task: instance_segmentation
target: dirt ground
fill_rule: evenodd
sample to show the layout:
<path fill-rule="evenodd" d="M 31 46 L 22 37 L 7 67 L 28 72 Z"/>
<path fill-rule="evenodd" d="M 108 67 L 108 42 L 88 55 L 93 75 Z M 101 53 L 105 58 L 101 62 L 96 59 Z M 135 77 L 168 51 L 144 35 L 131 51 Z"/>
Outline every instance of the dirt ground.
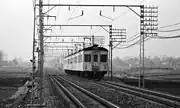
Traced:
<path fill-rule="evenodd" d="M 19 67 L 0 67 L 0 104 L 4 103 L 2 102 L 9 103 L 11 99 L 9 99 L 10 97 L 16 93 L 19 87 L 23 86 L 26 80 L 30 80 L 29 75 L 29 74 L 26 70 Z"/>

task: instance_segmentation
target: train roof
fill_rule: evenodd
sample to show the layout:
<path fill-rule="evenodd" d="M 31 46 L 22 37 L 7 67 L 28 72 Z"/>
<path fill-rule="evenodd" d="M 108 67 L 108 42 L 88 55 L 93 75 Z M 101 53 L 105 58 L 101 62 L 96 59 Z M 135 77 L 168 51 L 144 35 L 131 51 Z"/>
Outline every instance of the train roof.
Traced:
<path fill-rule="evenodd" d="M 95 45 L 82 49 L 82 51 L 95 50 L 108 51 L 107 49 L 103 47 L 99 47 L 98 45 Z"/>
<path fill-rule="evenodd" d="M 107 49 L 103 47 L 99 47 L 98 45 L 94 45 L 86 48 L 82 48 L 84 49 L 79 50 L 76 52 L 67 56 L 65 56 L 65 58 L 80 52 L 83 51 L 87 51 L 96 50 L 105 51 L 109 51 Z"/>

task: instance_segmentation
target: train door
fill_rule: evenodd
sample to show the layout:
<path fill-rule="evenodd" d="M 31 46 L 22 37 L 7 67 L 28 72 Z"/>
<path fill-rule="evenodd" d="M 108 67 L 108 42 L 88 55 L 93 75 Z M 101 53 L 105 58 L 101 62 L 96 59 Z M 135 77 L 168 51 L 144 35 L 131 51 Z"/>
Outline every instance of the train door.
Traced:
<path fill-rule="evenodd" d="M 92 60 L 93 58 L 92 63 L 92 70 L 94 71 L 98 71 L 99 69 L 100 64 L 99 63 L 99 54 L 96 52 L 92 54 Z"/>

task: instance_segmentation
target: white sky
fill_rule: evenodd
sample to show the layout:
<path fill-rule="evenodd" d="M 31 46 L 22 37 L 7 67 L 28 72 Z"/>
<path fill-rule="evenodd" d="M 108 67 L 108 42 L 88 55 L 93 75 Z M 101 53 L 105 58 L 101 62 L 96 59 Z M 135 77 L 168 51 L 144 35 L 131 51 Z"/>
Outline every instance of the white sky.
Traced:
<path fill-rule="evenodd" d="M 0 50 L 4 51 L 8 55 L 8 59 L 11 59 L 15 57 L 22 57 L 24 61 L 31 59 L 32 53 L 32 46 L 33 24 L 33 11 L 32 0 L 2 0 L 0 4 Z M 84 10 L 84 16 L 73 20 L 68 22 L 68 24 L 110 24 L 112 23 L 114 27 L 119 28 L 127 28 L 128 33 L 127 34 L 127 38 L 132 36 L 132 35 L 137 33 L 139 29 L 139 18 L 134 14 L 127 9 L 121 8 L 117 8 L 113 13 L 111 8 L 98 8 L 94 9 L 90 8 L 81 8 L 76 8 L 76 11 L 71 15 L 74 16 L 81 14 L 81 10 Z M 151 4 L 159 6 L 159 26 L 162 26 L 180 22 L 180 0 L 144 0 L 144 4 Z M 178 57 L 180 56 L 180 51 L 178 48 L 180 45 L 180 39 L 160 40 L 156 40 L 152 39 L 152 40 L 145 42 L 145 56 L 159 56 L 165 54 L 169 56 L 173 56 Z M 91 4 L 138 4 L 143 0 L 60 0 L 60 3 L 67 3 L 74 4 L 72 3 Z M 73 7 L 69 12 L 67 7 L 65 8 L 57 8 L 51 12 L 52 15 L 57 15 L 58 17 L 56 24 L 67 24 L 67 20 L 68 16 L 73 12 Z M 121 57 L 130 56 L 138 56 L 139 52 L 139 44 L 131 48 L 114 50 L 113 55 Z M 119 19 L 113 22 L 104 18 L 99 16 L 99 10 L 102 10 L 103 14 L 104 14 L 113 18 L 118 17 L 120 14 L 121 16 Z M 159 35 L 163 36 L 174 35 L 179 35 L 180 31 L 176 32 L 170 33 L 160 33 Z M 164 30 L 173 29 L 179 29 L 180 25 L 176 26 L 164 29 Z M 62 28 L 64 34 L 69 33 L 69 29 L 65 28 Z M 90 33 L 99 29 L 95 28 L 91 31 L 88 29 L 85 29 L 89 31 L 87 34 L 92 34 Z M 99 35 L 108 35 L 102 31 L 101 31 L 96 34 Z M 82 31 L 82 28 L 76 28 L 75 31 L 77 32 Z M 59 0 L 50 0 L 51 2 L 54 1 L 59 4 Z M 60 30 L 56 28 L 55 32 L 62 32 L 57 30 Z M 75 33 L 74 32 L 71 27 L 71 32 Z M 45 3 L 49 0 L 44 0 Z M 48 22 L 53 22 L 52 20 Z M 83 31 L 86 32 L 88 31 Z"/>

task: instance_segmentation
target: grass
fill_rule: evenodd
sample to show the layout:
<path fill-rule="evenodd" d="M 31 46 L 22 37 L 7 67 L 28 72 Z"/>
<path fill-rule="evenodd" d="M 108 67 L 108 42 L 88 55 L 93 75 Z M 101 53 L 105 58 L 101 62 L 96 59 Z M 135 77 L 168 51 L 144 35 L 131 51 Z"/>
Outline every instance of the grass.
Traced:
<path fill-rule="evenodd" d="M 13 94 L 17 91 L 17 88 L 13 87 L 0 87 L 0 100 L 4 100 L 10 98 L 12 95 Z"/>

